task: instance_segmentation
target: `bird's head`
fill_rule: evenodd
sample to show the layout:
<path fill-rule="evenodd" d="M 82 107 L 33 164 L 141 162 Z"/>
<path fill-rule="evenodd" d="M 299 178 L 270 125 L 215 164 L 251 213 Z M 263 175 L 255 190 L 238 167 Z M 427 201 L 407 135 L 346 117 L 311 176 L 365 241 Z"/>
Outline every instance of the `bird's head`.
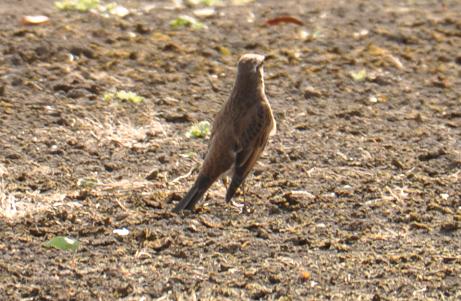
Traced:
<path fill-rule="evenodd" d="M 238 78 L 243 79 L 249 81 L 263 82 L 264 71 L 263 70 L 263 64 L 265 59 L 265 55 L 253 54 L 245 54 L 240 57 L 238 64 Z"/>
<path fill-rule="evenodd" d="M 238 71 L 251 74 L 252 73 L 257 73 L 262 69 L 265 58 L 265 56 L 264 55 L 254 54 L 245 54 L 240 57 L 238 64 Z"/>

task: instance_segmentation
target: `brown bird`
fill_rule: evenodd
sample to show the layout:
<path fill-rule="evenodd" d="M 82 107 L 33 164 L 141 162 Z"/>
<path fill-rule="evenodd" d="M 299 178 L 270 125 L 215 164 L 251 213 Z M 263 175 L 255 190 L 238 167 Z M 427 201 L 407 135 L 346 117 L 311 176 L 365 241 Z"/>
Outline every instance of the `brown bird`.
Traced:
<path fill-rule="evenodd" d="M 216 116 L 213 124 L 213 128 L 207 154 L 195 183 L 189 191 L 173 210 L 175 213 L 185 209 L 193 209 L 195 205 L 203 196 L 208 189 L 222 174 L 229 173 L 233 176 L 227 191 L 225 200 L 229 202 L 239 187 L 248 175 L 263 151 L 270 135 L 275 133 L 275 122 L 270 105 L 265 94 L 263 64 L 266 57 L 256 54 L 245 54 L 239 60 L 236 80 L 230 97 L 223 107 Z"/>
<path fill-rule="evenodd" d="M 270 134 L 275 133 L 275 122 L 269 102 L 264 91 L 264 76 L 263 65 L 265 56 L 256 54 L 244 54 L 238 62 L 237 77 L 231 95 L 226 103 L 216 116 L 213 125 L 208 151 L 197 179 L 192 187 L 186 195 L 172 211 L 178 212 L 185 209 L 192 210 L 208 189 L 222 174 L 229 173 L 233 176 L 226 194 L 226 201 L 229 202 L 239 187 L 246 178 L 264 149 Z"/>

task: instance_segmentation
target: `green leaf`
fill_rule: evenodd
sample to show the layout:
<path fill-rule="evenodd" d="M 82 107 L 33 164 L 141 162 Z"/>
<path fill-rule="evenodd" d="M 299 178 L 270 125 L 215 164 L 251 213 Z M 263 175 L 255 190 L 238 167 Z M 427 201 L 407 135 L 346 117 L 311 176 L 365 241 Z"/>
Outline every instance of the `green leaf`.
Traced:
<path fill-rule="evenodd" d="M 54 2 L 55 7 L 60 10 L 74 10 L 82 12 L 86 12 L 92 9 L 97 9 L 101 1 L 97 0 L 61 0 L 63 1 L 58 1 Z"/>
<path fill-rule="evenodd" d="M 180 157 L 185 158 L 189 158 L 196 157 L 197 155 L 197 153 L 193 152 L 186 152 L 188 153 L 179 154 Z"/>
<path fill-rule="evenodd" d="M 103 99 L 103 100 L 108 102 L 112 100 L 113 99 L 115 95 L 114 93 L 106 92 L 105 94 L 104 92 Z"/>
<path fill-rule="evenodd" d="M 170 22 L 170 26 L 174 28 L 187 27 L 189 27 L 193 29 L 201 29 L 206 28 L 205 24 L 202 23 L 198 21 L 194 18 L 190 16 L 184 15 L 182 15 L 175 19 Z"/>
<path fill-rule="evenodd" d="M 116 99 L 120 101 L 124 101 L 134 103 L 140 103 L 144 101 L 144 97 L 140 96 L 133 92 L 122 90 L 116 92 L 115 93 L 107 92 L 103 95 L 103 100 L 106 101 L 111 101 L 114 99 Z"/>
<path fill-rule="evenodd" d="M 187 137 L 192 138 L 190 137 L 197 138 L 203 138 L 207 137 L 210 133 L 211 124 L 207 121 L 202 121 L 197 124 L 193 125 L 186 134 Z"/>
<path fill-rule="evenodd" d="M 124 17 L 130 14 L 130 10 L 123 6 L 113 2 L 105 5 L 100 5 L 98 6 L 98 10 L 101 15 L 105 17 L 115 16 L 123 18 Z"/>
<path fill-rule="evenodd" d="M 221 54 L 221 55 L 226 56 L 230 56 L 231 54 L 231 50 L 229 48 L 222 46 L 218 46 L 218 49 Z"/>
<path fill-rule="evenodd" d="M 122 101 L 125 101 L 135 103 L 140 103 L 144 101 L 144 97 L 140 96 L 133 92 L 121 90 L 115 93 L 115 97 Z"/>
<path fill-rule="evenodd" d="M 51 239 L 43 244 L 44 247 L 49 248 L 55 248 L 61 250 L 67 250 L 76 251 L 78 248 L 79 244 L 80 244 L 78 240 L 67 237 L 61 236 L 56 236 Z"/>
<path fill-rule="evenodd" d="M 99 0 L 62 0 L 60 1 L 55 1 L 54 4 L 57 9 L 67 11 L 72 11 L 87 12 L 91 10 L 105 17 L 116 16 L 122 18 L 130 14 L 130 10 L 123 6 L 116 3 L 101 4 Z"/>
<path fill-rule="evenodd" d="M 86 178 L 82 178 L 78 179 L 77 184 L 78 187 L 85 188 L 93 188 L 99 184 L 99 183 L 98 179 L 89 177 L 84 177 Z"/>
<path fill-rule="evenodd" d="M 187 0 L 187 4 L 194 6 L 200 5 L 211 6 L 219 4 L 221 4 L 222 0 Z"/>
<path fill-rule="evenodd" d="M 255 0 L 233 0 L 230 2 L 234 5 L 242 5 L 250 3 L 254 1 Z"/>
<path fill-rule="evenodd" d="M 367 77 L 367 73 L 366 69 L 363 69 L 357 72 L 353 71 L 350 72 L 351 77 L 356 81 L 364 81 Z"/>

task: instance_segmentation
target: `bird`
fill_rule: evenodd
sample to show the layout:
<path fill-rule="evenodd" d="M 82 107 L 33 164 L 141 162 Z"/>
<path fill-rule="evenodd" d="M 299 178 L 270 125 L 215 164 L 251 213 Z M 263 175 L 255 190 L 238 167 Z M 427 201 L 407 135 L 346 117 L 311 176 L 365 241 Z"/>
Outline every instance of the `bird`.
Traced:
<path fill-rule="evenodd" d="M 265 93 L 264 73 L 263 66 L 266 56 L 258 54 L 249 53 L 241 56 L 238 62 L 236 79 L 230 96 L 221 109 L 216 115 L 213 124 L 208 149 L 198 175 L 193 185 L 179 203 L 174 207 L 173 212 L 179 212 L 183 210 L 192 210 L 197 203 L 201 200 L 206 192 L 215 181 L 223 175 L 231 175 L 231 181 L 227 189 L 225 198 L 226 202 L 230 202 L 238 188 L 246 178 L 262 153 L 270 137 L 276 133 L 276 124 L 270 104 Z"/>

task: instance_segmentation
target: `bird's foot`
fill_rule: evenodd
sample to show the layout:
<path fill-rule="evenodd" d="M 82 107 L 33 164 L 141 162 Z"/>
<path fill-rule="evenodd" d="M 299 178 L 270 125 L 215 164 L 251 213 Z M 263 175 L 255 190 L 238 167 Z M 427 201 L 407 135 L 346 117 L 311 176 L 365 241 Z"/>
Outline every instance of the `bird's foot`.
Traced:
<path fill-rule="evenodd" d="M 237 210 L 240 215 L 243 211 L 245 206 L 245 204 L 239 203 L 233 200 L 230 200 L 229 202 L 232 207 Z"/>
<path fill-rule="evenodd" d="M 239 203 L 233 200 L 230 201 L 230 202 L 234 207 L 239 208 L 243 208 L 245 205 L 241 203 Z"/>

